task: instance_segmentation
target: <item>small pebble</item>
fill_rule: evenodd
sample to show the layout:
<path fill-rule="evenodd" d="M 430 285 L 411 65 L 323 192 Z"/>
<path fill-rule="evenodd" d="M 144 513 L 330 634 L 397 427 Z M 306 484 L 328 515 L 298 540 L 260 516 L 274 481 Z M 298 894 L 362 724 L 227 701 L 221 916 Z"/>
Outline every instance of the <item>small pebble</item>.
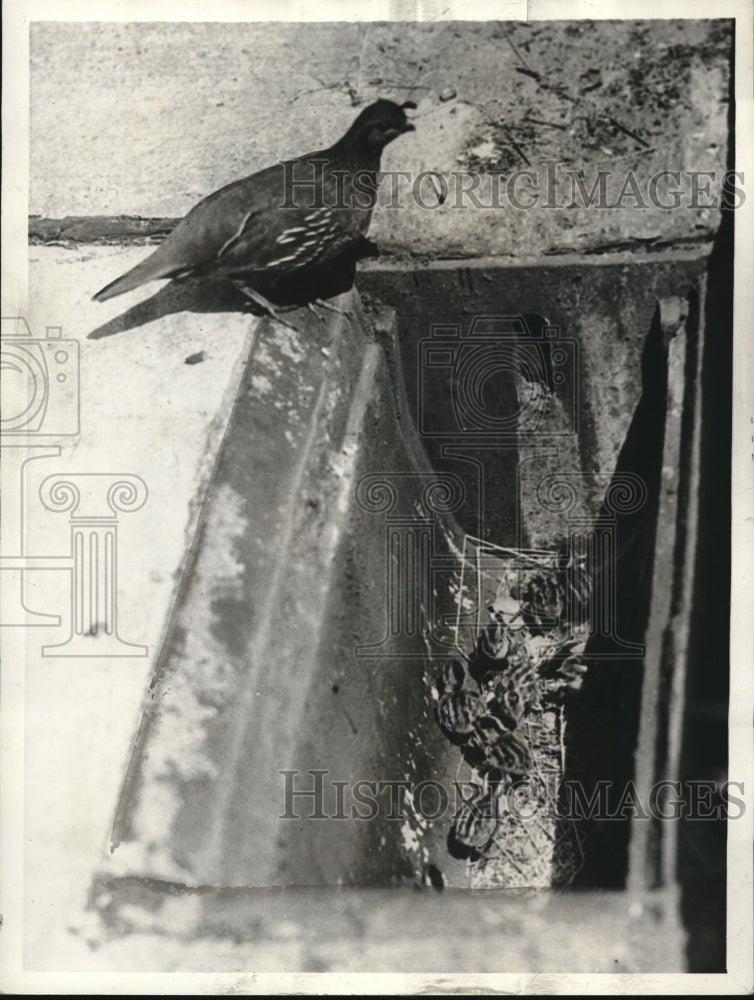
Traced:
<path fill-rule="evenodd" d="M 205 351 L 200 351 L 189 356 L 185 360 L 185 364 L 192 365 L 200 363 L 204 361 L 206 357 Z"/>
<path fill-rule="evenodd" d="M 457 92 L 454 88 L 450 87 L 445 87 L 439 94 L 439 100 L 442 102 L 446 102 L 453 99 L 457 96 Z"/>

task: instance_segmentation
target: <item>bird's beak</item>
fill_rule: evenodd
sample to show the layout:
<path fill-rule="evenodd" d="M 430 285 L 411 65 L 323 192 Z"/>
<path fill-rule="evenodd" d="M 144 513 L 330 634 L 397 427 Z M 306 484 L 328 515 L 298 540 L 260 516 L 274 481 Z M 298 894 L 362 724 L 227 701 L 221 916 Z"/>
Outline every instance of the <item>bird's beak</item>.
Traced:
<path fill-rule="evenodd" d="M 414 126 L 410 122 L 406 122 L 402 125 L 389 128 L 385 134 L 385 138 L 386 142 L 390 142 L 400 135 L 415 130 Z"/>

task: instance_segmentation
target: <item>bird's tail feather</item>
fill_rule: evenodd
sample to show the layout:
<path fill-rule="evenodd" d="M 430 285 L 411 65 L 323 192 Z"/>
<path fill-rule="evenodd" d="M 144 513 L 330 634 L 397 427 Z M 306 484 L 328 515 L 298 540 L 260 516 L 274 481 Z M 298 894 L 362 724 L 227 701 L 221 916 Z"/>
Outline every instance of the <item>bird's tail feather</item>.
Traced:
<path fill-rule="evenodd" d="M 94 301 L 103 302 L 111 298 L 132 290 L 149 281 L 171 277 L 176 268 L 172 267 L 156 267 L 152 255 L 130 270 L 101 289 L 93 297 Z"/>

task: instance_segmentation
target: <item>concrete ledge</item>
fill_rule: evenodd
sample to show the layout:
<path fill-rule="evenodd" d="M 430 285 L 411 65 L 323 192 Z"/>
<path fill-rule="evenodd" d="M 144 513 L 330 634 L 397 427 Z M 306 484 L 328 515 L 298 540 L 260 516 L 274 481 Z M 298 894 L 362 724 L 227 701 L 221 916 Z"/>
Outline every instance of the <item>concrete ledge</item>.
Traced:
<path fill-rule="evenodd" d="M 457 973 L 573 973 L 682 972 L 681 940 L 672 903 L 664 896 L 628 897 L 623 893 L 506 893 L 499 890 L 428 892 L 423 893 L 378 889 L 209 890 L 199 893 L 140 880 L 104 880 L 92 888 L 91 903 L 102 916 L 109 937 L 97 938 L 101 962 L 130 964 L 129 956 L 139 955 L 139 968 L 145 971 L 334 972 L 376 972 L 427 973 L 438 977 L 433 986 L 448 989 L 447 976 Z M 496 987 L 487 980 L 486 991 Z"/>
<path fill-rule="evenodd" d="M 90 216 L 70 216 L 60 219 L 45 219 L 33 215 L 29 220 L 28 232 L 30 245 L 57 243 L 112 243 L 121 244 L 131 242 L 158 241 L 168 235 L 181 219 L 176 218 L 146 219 L 137 217 L 117 216 L 94 217 Z"/>

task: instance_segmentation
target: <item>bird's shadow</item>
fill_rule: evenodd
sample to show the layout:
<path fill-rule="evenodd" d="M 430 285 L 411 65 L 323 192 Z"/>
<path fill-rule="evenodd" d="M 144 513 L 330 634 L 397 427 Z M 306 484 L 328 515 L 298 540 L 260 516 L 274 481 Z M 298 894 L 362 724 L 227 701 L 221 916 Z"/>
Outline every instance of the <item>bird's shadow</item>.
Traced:
<path fill-rule="evenodd" d="M 264 315 L 264 310 L 235 287 L 229 279 L 205 276 L 172 281 L 147 299 L 133 306 L 89 333 L 88 339 L 97 340 L 132 330 L 170 314 L 180 312 L 208 313 L 219 312 L 243 312 L 258 316 Z M 353 287 L 358 259 L 380 255 L 377 246 L 367 239 L 362 239 L 335 259 L 285 276 L 270 276 L 258 272 L 247 280 L 255 290 L 282 312 L 304 307 L 319 300 L 327 300 L 348 291 Z"/>

